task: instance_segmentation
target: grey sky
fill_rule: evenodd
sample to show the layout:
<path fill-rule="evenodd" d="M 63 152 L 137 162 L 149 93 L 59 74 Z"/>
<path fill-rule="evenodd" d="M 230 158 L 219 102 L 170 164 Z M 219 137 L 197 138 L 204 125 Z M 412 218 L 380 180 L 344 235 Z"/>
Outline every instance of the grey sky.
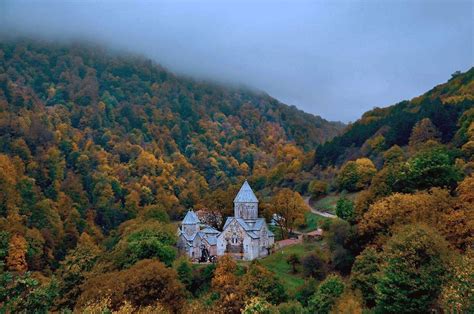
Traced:
<path fill-rule="evenodd" d="M 364 112 L 376 106 L 384 106 L 416 96 L 445 81 L 457 70 L 465 71 L 474 65 L 474 1 L 430 1 L 424 0 L 388 1 L 237 1 L 47 1 L 0 0 L 0 30 L 13 34 L 25 34 L 57 39 L 81 38 L 90 39 L 108 46 L 142 54 L 153 59 L 173 71 L 201 78 L 248 85 L 267 92 L 281 101 L 331 120 L 354 121 Z"/>

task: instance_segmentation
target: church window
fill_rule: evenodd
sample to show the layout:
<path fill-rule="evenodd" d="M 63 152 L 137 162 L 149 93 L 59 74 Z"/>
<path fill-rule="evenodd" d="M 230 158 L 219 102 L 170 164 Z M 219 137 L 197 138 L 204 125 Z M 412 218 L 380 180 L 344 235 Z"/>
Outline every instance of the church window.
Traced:
<path fill-rule="evenodd" d="M 238 238 L 236 233 L 234 232 L 232 236 L 232 244 L 237 244 L 238 242 Z"/>

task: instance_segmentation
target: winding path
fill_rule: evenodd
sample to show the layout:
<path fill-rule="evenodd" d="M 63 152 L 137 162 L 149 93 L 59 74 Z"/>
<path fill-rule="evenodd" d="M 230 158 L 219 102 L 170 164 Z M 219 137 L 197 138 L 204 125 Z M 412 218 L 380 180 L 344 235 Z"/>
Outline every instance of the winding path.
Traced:
<path fill-rule="evenodd" d="M 314 208 L 310 205 L 310 197 L 305 197 L 304 200 L 307 205 L 313 213 L 327 218 L 337 218 L 337 216 L 329 213 L 320 211 Z"/>
<path fill-rule="evenodd" d="M 289 239 L 281 240 L 276 242 L 277 249 L 280 250 L 284 248 L 285 247 L 290 246 L 304 242 L 303 241 L 303 235 L 307 233 L 302 233 L 295 230 L 293 232 L 298 235 L 298 238 Z M 337 216 L 332 214 L 320 211 L 314 208 L 310 205 L 310 197 L 305 197 L 304 199 L 305 203 L 310 209 L 312 212 L 318 215 L 329 218 L 337 218 Z M 318 229 L 321 233 L 322 233 L 322 229 Z"/>

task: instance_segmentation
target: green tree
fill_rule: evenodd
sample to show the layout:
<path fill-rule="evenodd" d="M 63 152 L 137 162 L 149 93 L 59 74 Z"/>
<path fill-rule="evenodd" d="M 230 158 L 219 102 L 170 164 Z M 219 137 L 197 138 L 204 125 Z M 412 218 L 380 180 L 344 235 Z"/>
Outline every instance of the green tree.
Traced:
<path fill-rule="evenodd" d="M 293 273 L 297 273 L 297 268 L 295 267 L 301 263 L 299 256 L 295 254 L 292 254 L 288 256 L 286 262 L 293 267 L 292 268 Z"/>
<path fill-rule="evenodd" d="M 361 254 L 356 257 L 353 267 L 352 267 L 350 280 L 351 286 L 354 290 L 360 290 L 363 298 L 367 306 L 372 307 L 375 305 L 375 299 L 376 295 L 375 291 L 375 287 L 378 281 L 378 277 L 380 268 L 379 264 L 380 262 L 380 256 L 374 247 L 367 247 Z"/>
<path fill-rule="evenodd" d="M 399 172 L 398 179 L 394 184 L 393 191 L 410 192 L 417 189 L 428 189 L 432 187 L 445 187 L 454 188 L 458 181 L 462 180 L 462 174 L 455 164 L 453 158 L 447 149 L 441 146 L 436 146 L 436 147 L 423 150 L 408 160 L 407 164 Z"/>
<path fill-rule="evenodd" d="M 357 164 L 353 161 L 348 161 L 340 170 L 336 179 L 337 185 L 340 191 L 346 190 L 349 191 L 357 191 L 357 185 L 360 179 L 359 174 L 357 170 Z"/>
<path fill-rule="evenodd" d="M 310 277 L 315 279 L 320 280 L 324 279 L 327 273 L 328 269 L 327 262 L 324 257 L 322 252 L 318 250 L 318 251 L 309 254 L 303 257 L 301 261 L 303 272 L 306 277 Z"/>
<path fill-rule="evenodd" d="M 170 266 L 176 257 L 176 250 L 175 246 L 176 240 L 175 236 L 168 230 L 159 227 L 155 228 L 145 228 L 131 234 L 126 238 L 125 249 L 123 252 L 123 259 L 121 262 L 121 267 L 127 267 L 132 265 L 138 261 L 144 259 L 157 258 L 168 266 Z"/>
<path fill-rule="evenodd" d="M 345 220 L 349 222 L 353 222 L 355 217 L 354 207 L 354 203 L 350 200 L 344 197 L 342 197 L 337 201 L 336 210 L 336 215 L 340 218 Z"/>
<path fill-rule="evenodd" d="M 344 274 L 348 274 L 354 261 L 354 256 L 353 251 L 355 251 L 355 227 L 350 225 L 346 220 L 337 219 L 332 221 L 331 225 L 329 227 L 326 238 L 330 248 L 331 254 L 331 261 L 334 268 Z"/>
<path fill-rule="evenodd" d="M 23 274 L 16 274 L 8 272 L 2 272 L 0 275 L 0 313 L 49 313 L 53 305 L 53 301 L 58 295 L 58 289 L 57 284 L 54 280 L 47 284 L 41 285 L 37 280 L 32 278 L 30 271 Z"/>
<path fill-rule="evenodd" d="M 288 301 L 290 302 L 281 303 L 277 308 L 277 312 L 280 314 L 299 314 L 304 313 L 304 309 L 301 303 L 300 303 L 296 301 Z"/>
<path fill-rule="evenodd" d="M 308 306 L 309 301 L 311 298 L 315 293 L 317 289 L 317 281 L 313 278 L 311 277 L 306 280 L 305 281 L 303 285 L 298 288 L 295 294 L 295 299 L 305 307 Z"/>
<path fill-rule="evenodd" d="M 339 296 L 341 296 L 344 291 L 345 286 L 342 280 L 339 276 L 335 275 L 330 275 L 321 283 L 313 296 L 309 302 L 308 309 L 313 313 L 317 313 L 326 314 L 330 312 L 336 301 Z"/>
<path fill-rule="evenodd" d="M 178 276 L 178 278 L 188 290 L 191 288 L 193 277 L 192 269 L 190 264 L 188 260 L 184 258 L 183 258 L 178 261 L 178 264 L 176 268 L 176 269 Z"/>
<path fill-rule="evenodd" d="M 11 234 L 7 231 L 0 231 L 0 262 L 3 262 L 7 256 L 8 254 L 8 250 L 10 238 Z"/>
<path fill-rule="evenodd" d="M 448 257 L 448 244 L 437 232 L 423 225 L 408 225 L 395 234 L 384 247 L 382 258 L 386 262 L 381 270 L 380 278 L 376 286 L 376 310 L 385 313 L 428 313 L 433 303 L 437 299 L 447 271 L 446 264 Z"/>
<path fill-rule="evenodd" d="M 87 275 L 92 269 L 97 262 L 102 252 L 102 250 L 96 245 L 91 237 L 87 233 L 83 233 L 80 237 L 76 248 L 70 251 L 62 262 L 57 274 L 60 279 L 59 286 L 60 298 L 57 300 L 59 307 L 74 308 L 77 299 L 80 295 L 82 291 L 81 286 L 85 281 Z"/>

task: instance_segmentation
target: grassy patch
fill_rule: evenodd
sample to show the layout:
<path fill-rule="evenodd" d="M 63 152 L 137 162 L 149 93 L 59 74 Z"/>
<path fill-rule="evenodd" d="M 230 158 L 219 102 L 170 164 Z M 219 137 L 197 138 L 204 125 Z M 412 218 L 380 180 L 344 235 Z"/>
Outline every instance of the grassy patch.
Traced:
<path fill-rule="evenodd" d="M 314 202 L 311 202 L 312 207 L 316 209 L 330 213 L 335 214 L 337 202 L 341 197 L 345 197 L 353 201 L 354 201 L 359 192 L 354 192 L 356 193 L 332 193 Z"/>
<path fill-rule="evenodd" d="M 294 254 L 298 255 L 300 258 L 312 251 L 320 244 L 318 243 L 304 243 L 286 247 L 278 251 L 271 255 L 260 260 L 260 263 L 268 269 L 274 272 L 284 285 L 290 293 L 290 294 L 295 292 L 297 288 L 304 284 L 304 279 L 301 275 L 301 273 L 293 274 L 291 266 L 286 261 L 289 255 Z"/>
<path fill-rule="evenodd" d="M 313 213 L 311 212 L 306 212 L 305 215 L 305 224 L 299 227 L 297 231 L 304 232 L 304 233 L 316 230 L 321 224 L 322 221 L 329 219 Z"/>

